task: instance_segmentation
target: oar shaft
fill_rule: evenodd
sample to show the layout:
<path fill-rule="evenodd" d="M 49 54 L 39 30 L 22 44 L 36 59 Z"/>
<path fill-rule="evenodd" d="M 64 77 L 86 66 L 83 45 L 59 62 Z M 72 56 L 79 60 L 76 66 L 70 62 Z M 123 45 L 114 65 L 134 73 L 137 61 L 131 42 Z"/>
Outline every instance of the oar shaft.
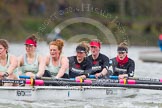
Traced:
<path fill-rule="evenodd" d="M 126 84 L 151 84 L 158 85 L 162 85 L 162 82 L 159 82 L 147 81 L 134 80 L 124 79 L 115 80 L 109 79 L 98 79 L 100 80 L 96 80 L 96 82 L 105 83 L 113 83 Z"/>
<path fill-rule="evenodd" d="M 136 80 L 145 81 L 149 81 L 158 82 L 162 82 L 162 79 L 158 79 L 150 78 L 142 78 L 130 77 L 125 77 L 128 79 Z M 119 77 L 117 76 L 109 76 L 110 79 L 119 79 Z"/>
<path fill-rule="evenodd" d="M 128 78 L 131 79 L 143 81 L 149 81 L 158 82 L 162 82 L 162 79 L 158 79 L 148 78 L 139 78 L 132 77 Z"/>
<path fill-rule="evenodd" d="M 147 89 L 162 90 L 162 86 L 158 85 L 146 85 L 130 84 L 119 84 L 122 82 L 118 83 L 115 82 L 119 82 L 119 80 L 116 81 L 115 79 L 113 83 L 113 81 L 114 80 L 110 80 L 111 82 L 101 81 L 103 80 L 95 81 L 90 83 L 86 83 L 82 82 L 84 83 L 72 82 L 62 81 L 46 80 L 35 80 L 34 83 L 34 85 L 38 85 L 51 84 L 55 86 L 94 86 L 109 87 L 119 87 L 134 88 Z M 12 83 L 20 83 L 20 81 L 25 81 L 25 84 L 30 84 L 32 83 L 31 80 L 27 79 L 28 80 L 1 80 L 1 82 Z M 139 83 L 138 81 L 137 83 Z"/>
<path fill-rule="evenodd" d="M 25 84 L 27 82 L 24 80 L 19 80 L 7 79 L 2 79 L 1 81 L 0 79 L 0 83 L 8 83 L 21 84 Z"/>
<path fill-rule="evenodd" d="M 55 81 L 46 80 L 42 83 L 45 84 L 51 84 L 55 86 L 94 86 L 109 87 L 121 87 L 132 88 L 147 89 L 162 90 L 162 86 L 152 85 L 134 85 L 126 84 L 112 83 L 106 83 L 94 82 L 90 84 L 89 82 L 89 84 L 85 83 L 70 82 L 60 81 L 61 82 Z"/>

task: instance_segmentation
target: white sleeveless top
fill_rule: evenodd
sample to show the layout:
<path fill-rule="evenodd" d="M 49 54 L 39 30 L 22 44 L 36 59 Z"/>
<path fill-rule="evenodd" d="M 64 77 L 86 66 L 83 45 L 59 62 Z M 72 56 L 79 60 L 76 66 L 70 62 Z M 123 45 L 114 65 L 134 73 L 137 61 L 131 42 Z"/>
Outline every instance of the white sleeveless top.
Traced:
<path fill-rule="evenodd" d="M 58 62 L 58 66 L 54 66 L 52 63 L 52 57 L 50 57 L 50 61 L 48 67 L 47 65 L 47 70 L 50 71 L 50 72 L 52 76 L 56 76 L 61 67 L 61 62 L 60 64 L 62 57 L 62 55 L 60 55 L 60 58 Z M 68 69 L 67 69 L 65 73 L 68 73 Z"/>
<path fill-rule="evenodd" d="M 37 53 L 34 59 L 33 63 L 29 64 L 27 61 L 27 56 L 25 53 L 24 58 L 24 64 L 22 67 L 21 65 L 22 73 L 31 72 L 33 72 L 35 75 L 37 73 L 39 68 L 38 57 L 39 56 Z"/>
<path fill-rule="evenodd" d="M 0 72 L 5 72 L 3 73 L 7 72 L 7 70 L 10 64 L 10 54 L 7 54 L 7 62 L 5 66 L 2 66 L 0 63 Z"/>

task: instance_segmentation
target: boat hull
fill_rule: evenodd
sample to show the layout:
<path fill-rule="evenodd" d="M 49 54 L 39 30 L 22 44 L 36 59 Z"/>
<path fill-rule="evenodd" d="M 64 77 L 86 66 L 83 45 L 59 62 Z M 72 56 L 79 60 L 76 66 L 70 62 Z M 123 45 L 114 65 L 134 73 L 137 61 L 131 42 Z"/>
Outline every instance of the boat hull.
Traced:
<path fill-rule="evenodd" d="M 140 52 L 139 57 L 139 59 L 145 62 L 155 62 L 162 63 L 162 52 L 158 51 L 146 51 L 144 52 Z"/>
<path fill-rule="evenodd" d="M 60 86 L 36 86 L 34 87 L 0 87 L 0 98 L 5 99 L 13 100 L 34 101 L 44 101 L 49 100 L 47 101 L 60 100 L 67 100 L 71 99 L 78 100 L 87 99 L 104 98 L 109 98 L 113 96 L 120 97 L 124 96 L 135 95 L 138 91 L 138 89 L 123 88 L 113 87 L 93 87 L 89 86 L 81 87 L 68 87 Z"/>

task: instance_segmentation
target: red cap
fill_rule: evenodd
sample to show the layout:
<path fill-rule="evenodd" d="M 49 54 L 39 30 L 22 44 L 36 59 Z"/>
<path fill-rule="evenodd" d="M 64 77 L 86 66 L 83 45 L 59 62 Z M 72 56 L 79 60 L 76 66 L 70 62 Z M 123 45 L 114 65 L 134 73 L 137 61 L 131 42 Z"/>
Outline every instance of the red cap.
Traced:
<path fill-rule="evenodd" d="M 31 39 L 27 39 L 25 42 L 25 45 L 34 45 L 36 48 L 36 42 L 35 41 Z"/>
<path fill-rule="evenodd" d="M 90 46 L 100 47 L 99 48 L 101 47 L 100 42 L 92 41 L 91 43 L 90 41 Z"/>
<path fill-rule="evenodd" d="M 159 35 L 159 40 L 162 40 L 162 34 Z"/>

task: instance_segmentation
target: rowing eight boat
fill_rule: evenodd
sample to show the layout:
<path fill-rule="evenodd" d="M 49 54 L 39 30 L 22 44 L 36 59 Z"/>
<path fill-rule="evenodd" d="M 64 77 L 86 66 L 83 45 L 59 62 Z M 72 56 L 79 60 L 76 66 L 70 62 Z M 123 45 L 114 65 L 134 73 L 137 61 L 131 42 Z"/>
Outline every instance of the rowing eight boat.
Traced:
<path fill-rule="evenodd" d="M 49 100 L 47 101 L 61 100 L 76 99 L 74 100 L 81 99 L 88 99 L 105 98 L 109 98 L 112 96 L 122 97 L 123 96 L 127 96 L 138 93 L 138 89 L 127 88 L 109 87 L 102 87 L 84 86 L 33 86 L 35 87 L 28 86 L 24 86 L 26 87 L 0 87 L 0 98 L 5 99 L 11 100 L 15 100 L 34 101 L 40 101 Z"/>

